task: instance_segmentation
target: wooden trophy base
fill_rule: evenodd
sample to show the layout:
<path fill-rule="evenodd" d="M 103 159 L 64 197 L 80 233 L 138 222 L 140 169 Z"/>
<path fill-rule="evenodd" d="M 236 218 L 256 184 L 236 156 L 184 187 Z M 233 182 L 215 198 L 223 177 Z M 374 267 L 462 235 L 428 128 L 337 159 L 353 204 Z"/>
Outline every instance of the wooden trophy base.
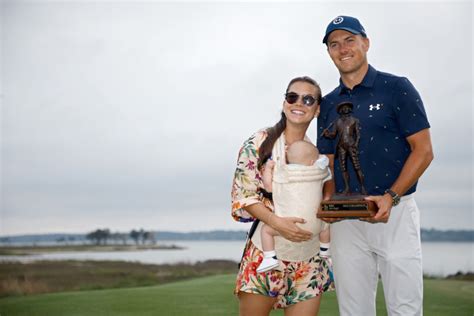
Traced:
<path fill-rule="evenodd" d="M 371 201 L 364 200 L 365 195 L 349 195 L 337 194 L 332 196 L 331 200 L 321 202 L 321 208 L 317 214 L 317 218 L 360 218 L 371 217 L 375 215 L 378 210 L 377 206 L 375 202 Z"/>

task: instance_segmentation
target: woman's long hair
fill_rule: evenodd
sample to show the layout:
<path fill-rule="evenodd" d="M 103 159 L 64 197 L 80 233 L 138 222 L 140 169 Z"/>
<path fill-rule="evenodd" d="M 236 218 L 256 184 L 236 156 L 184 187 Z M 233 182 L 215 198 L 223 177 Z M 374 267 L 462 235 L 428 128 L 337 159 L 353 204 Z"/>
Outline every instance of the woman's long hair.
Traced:
<path fill-rule="evenodd" d="M 286 128 L 286 122 L 287 118 L 283 111 L 281 113 L 281 119 L 273 126 L 267 129 L 267 137 L 261 145 L 259 149 L 259 153 L 258 168 L 260 169 L 266 162 L 271 156 L 274 144 Z M 296 82 L 306 82 L 313 85 L 317 88 L 316 103 L 320 105 L 321 99 L 321 92 L 319 84 L 311 78 L 306 76 L 301 77 L 297 77 L 291 80 L 287 87 L 286 92 L 287 94 L 292 84 Z"/>

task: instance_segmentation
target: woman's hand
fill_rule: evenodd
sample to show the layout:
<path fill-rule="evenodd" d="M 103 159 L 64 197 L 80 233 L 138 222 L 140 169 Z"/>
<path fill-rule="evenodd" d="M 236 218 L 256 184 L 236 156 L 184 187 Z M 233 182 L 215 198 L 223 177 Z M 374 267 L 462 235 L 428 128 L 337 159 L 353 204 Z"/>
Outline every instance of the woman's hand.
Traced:
<path fill-rule="evenodd" d="M 269 225 L 275 229 L 282 237 L 290 241 L 295 242 L 301 242 L 309 240 L 313 237 L 313 234 L 309 231 L 303 229 L 298 226 L 297 223 L 303 223 L 307 222 L 302 218 L 294 217 L 280 217 L 274 214 L 269 221 Z"/>

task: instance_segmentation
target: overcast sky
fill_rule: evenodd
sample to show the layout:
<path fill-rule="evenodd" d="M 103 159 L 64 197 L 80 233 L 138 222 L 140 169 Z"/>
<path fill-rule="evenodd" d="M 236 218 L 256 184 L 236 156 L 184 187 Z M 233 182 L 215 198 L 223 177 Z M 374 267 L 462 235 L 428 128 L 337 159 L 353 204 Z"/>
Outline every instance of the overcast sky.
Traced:
<path fill-rule="evenodd" d="M 160 230 L 193 231 L 216 229 L 248 229 L 248 224 L 235 223 L 230 216 L 230 189 L 238 151 L 242 142 L 258 129 L 271 125 L 278 120 L 284 91 L 289 80 L 295 76 L 308 75 L 319 81 L 324 95 L 338 84 L 339 76 L 321 41 L 327 24 L 339 14 L 352 15 L 361 19 L 371 41 L 368 60 L 376 69 L 408 77 L 422 95 L 431 126 L 435 160 L 420 181 L 416 195 L 422 215 L 422 227 L 444 229 L 473 228 L 473 133 L 472 24 L 473 8 L 471 2 L 384 2 L 248 3 L 165 3 L 41 1 L 12 1 L 1 2 L 1 192 L 0 235 L 55 232 L 87 232 L 105 226 L 116 232 L 137 228 Z M 315 121 L 308 132 L 315 140 Z"/>

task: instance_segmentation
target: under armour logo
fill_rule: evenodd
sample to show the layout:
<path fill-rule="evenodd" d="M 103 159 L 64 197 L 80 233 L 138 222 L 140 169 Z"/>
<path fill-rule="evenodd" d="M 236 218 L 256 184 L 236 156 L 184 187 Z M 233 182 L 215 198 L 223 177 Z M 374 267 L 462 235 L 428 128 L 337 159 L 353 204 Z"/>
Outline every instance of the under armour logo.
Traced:
<path fill-rule="evenodd" d="M 376 104 L 375 106 L 371 104 L 370 106 L 369 104 L 369 110 L 372 111 L 375 109 L 378 110 L 380 110 L 382 105 L 380 104 Z"/>

